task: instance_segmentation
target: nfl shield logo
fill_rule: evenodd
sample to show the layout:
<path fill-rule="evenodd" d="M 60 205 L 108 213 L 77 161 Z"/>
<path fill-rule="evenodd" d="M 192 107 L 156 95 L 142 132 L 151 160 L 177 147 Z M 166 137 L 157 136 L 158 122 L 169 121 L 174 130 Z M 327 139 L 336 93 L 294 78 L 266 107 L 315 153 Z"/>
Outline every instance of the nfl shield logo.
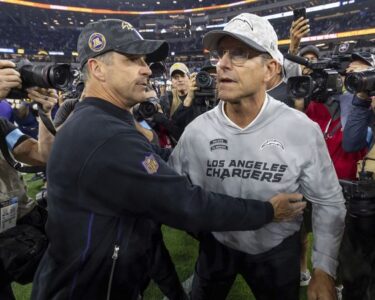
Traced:
<path fill-rule="evenodd" d="M 155 158 L 151 153 L 150 155 L 145 157 L 144 162 L 143 160 L 142 164 L 145 169 L 149 174 L 153 174 L 156 173 L 159 167 L 159 165 Z"/>

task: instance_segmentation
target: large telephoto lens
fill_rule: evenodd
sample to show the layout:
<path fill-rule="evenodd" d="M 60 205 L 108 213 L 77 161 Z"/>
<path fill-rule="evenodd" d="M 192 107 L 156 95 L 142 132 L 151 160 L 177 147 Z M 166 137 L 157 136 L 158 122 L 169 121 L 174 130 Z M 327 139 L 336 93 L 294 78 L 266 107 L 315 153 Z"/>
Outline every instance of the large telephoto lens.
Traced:
<path fill-rule="evenodd" d="M 375 70 L 373 69 L 374 70 L 369 70 L 361 72 L 356 72 L 350 73 L 346 76 L 345 81 L 345 86 L 348 91 L 354 94 L 354 93 L 363 92 L 370 92 L 375 91 Z"/>
<path fill-rule="evenodd" d="M 72 84 L 74 78 L 70 68 L 70 64 L 40 64 L 36 65 L 28 64 L 24 64 L 19 70 L 21 76 L 22 84 L 23 88 L 33 87 L 35 86 L 43 88 L 53 88 L 59 90 L 68 90 Z"/>

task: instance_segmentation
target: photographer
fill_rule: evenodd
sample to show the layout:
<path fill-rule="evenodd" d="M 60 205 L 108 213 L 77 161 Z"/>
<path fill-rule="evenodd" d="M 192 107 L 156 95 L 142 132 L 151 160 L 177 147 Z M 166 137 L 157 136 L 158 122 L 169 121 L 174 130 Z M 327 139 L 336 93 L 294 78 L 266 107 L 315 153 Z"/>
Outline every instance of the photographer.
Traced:
<path fill-rule="evenodd" d="M 0 206 L 2 211 L 15 209 L 18 213 L 10 214 L 11 218 L 7 221 L 9 225 L 5 226 L 3 219 L 1 227 L 6 229 L 0 235 L 0 274 L 0 299 L 15 299 L 11 287 L 11 281 L 16 280 L 26 280 L 31 281 L 33 273 L 29 274 L 24 274 L 36 267 L 35 265 L 39 260 L 43 252 L 36 251 L 33 255 L 29 255 L 29 261 L 24 263 L 26 266 L 21 265 L 13 265 L 9 268 L 11 260 L 16 257 L 18 250 L 23 249 L 21 244 L 17 245 L 17 240 L 15 236 L 8 236 L 10 232 L 14 233 L 18 226 L 15 225 L 27 224 L 32 225 L 41 238 L 43 238 L 45 215 L 41 210 L 35 208 L 35 203 L 29 200 L 26 193 L 24 184 L 17 171 L 7 163 L 2 154 L 0 154 L 0 185 L 2 188 L 0 192 Z M 5 148 L 12 153 L 17 160 L 27 164 L 36 165 L 40 165 L 45 164 L 48 158 L 53 137 L 40 121 L 39 127 L 40 133 L 38 142 L 24 134 L 13 124 L 8 120 L 9 114 L 0 114 L 0 143 L 6 143 Z M 0 60 L 0 98 L 3 99 L 10 93 L 11 89 L 21 88 L 22 82 L 20 75 L 15 69 L 15 64 L 10 61 Z M 46 114 L 49 115 L 51 110 L 57 99 L 57 94 L 47 90 L 34 88 L 28 90 L 28 97 L 34 101 L 41 104 Z M 12 253 L 10 256 L 9 247 L 15 243 L 18 249 L 12 249 Z M 13 268 L 24 271 L 20 273 Z M 12 201 L 17 198 L 16 202 Z M 27 266 L 32 263 L 31 267 Z M 11 240 L 15 242 L 8 242 Z"/>
<path fill-rule="evenodd" d="M 172 119 L 181 130 L 182 133 L 187 125 L 197 117 L 202 114 L 211 109 L 217 105 L 216 80 L 216 68 L 212 66 L 209 62 L 206 62 L 199 72 L 191 74 L 190 79 L 189 90 L 183 102 L 178 107 L 172 117 Z M 172 84 L 173 86 L 173 79 Z"/>
<path fill-rule="evenodd" d="M 358 169 L 359 180 L 349 184 L 359 186 L 355 188 L 349 188 L 344 185 L 344 189 L 347 193 L 347 200 L 348 212 L 346 220 L 346 227 L 340 250 L 340 270 L 343 286 L 343 300 L 359 299 L 364 300 L 374 299 L 375 295 L 375 220 L 374 202 L 375 186 L 374 182 L 375 166 L 374 162 L 375 156 L 375 149 L 373 145 L 369 152 L 363 160 L 359 162 Z M 373 108 L 375 85 L 375 59 L 372 54 L 363 53 L 353 53 L 351 62 L 347 69 L 346 88 L 356 94 L 353 98 L 353 108 L 348 118 L 344 132 L 343 145 L 347 151 L 354 151 L 369 144 L 367 137 L 369 127 L 374 128 L 374 112 Z M 365 75 L 366 71 L 373 72 Z M 350 81 L 351 76 L 356 79 Z M 357 77 L 362 75 L 366 77 Z"/>
<path fill-rule="evenodd" d="M 352 102 L 353 106 L 346 123 L 343 134 L 343 148 L 348 152 L 355 152 L 369 145 L 368 137 L 369 127 L 373 127 L 374 123 L 374 113 L 373 108 L 374 98 L 365 93 L 360 93 L 353 97 Z M 363 52 L 361 53 L 353 53 L 351 62 L 347 69 L 347 73 L 349 74 L 353 72 L 360 72 L 368 69 L 375 68 L 375 59 L 373 54 Z M 374 134 L 374 130 L 372 130 L 372 134 Z"/>
<path fill-rule="evenodd" d="M 335 169 L 339 179 L 356 179 L 356 169 L 357 161 L 363 158 L 367 151 L 365 146 L 359 149 L 355 152 L 347 152 L 343 147 L 343 131 L 346 124 L 343 114 L 345 105 L 351 105 L 341 100 L 341 96 L 335 95 L 325 95 L 326 91 L 322 91 L 323 95 L 319 95 L 319 99 L 312 97 L 305 112 L 310 119 L 318 123 L 324 136 L 328 150 L 332 159 Z"/>

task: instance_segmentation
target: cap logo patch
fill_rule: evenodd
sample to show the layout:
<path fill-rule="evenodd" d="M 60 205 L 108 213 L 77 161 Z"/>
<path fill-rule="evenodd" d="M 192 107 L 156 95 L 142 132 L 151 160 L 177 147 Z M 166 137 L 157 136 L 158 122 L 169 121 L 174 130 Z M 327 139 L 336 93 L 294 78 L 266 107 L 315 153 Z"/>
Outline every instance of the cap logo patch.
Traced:
<path fill-rule="evenodd" d="M 134 30 L 134 27 L 129 23 L 125 21 L 122 21 L 121 25 L 122 29 L 130 30 Z"/>
<path fill-rule="evenodd" d="M 144 161 L 142 161 L 142 164 L 145 169 L 148 172 L 146 173 L 152 174 L 156 173 L 158 171 L 159 165 L 157 161 L 153 155 L 151 153 L 150 155 L 145 157 Z"/>
<path fill-rule="evenodd" d="M 250 20 L 239 18 L 232 20 L 235 21 L 240 21 L 246 24 L 250 27 L 251 31 L 253 31 L 253 26 L 252 22 L 248 21 Z"/>
<path fill-rule="evenodd" d="M 344 43 L 339 46 L 339 51 L 340 53 L 344 53 L 348 50 L 349 46 L 349 43 Z"/>
<path fill-rule="evenodd" d="M 88 44 L 90 49 L 95 52 L 99 52 L 103 50 L 105 48 L 106 44 L 106 40 L 103 34 L 99 33 L 93 33 L 89 38 Z"/>

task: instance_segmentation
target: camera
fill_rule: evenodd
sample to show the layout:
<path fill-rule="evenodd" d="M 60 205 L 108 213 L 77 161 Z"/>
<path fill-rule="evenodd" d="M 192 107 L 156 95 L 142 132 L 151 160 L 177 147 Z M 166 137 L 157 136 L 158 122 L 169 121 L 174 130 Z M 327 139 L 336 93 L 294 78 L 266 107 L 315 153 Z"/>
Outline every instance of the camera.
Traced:
<path fill-rule="evenodd" d="M 27 94 L 26 89 L 35 86 L 43 88 L 51 88 L 64 91 L 68 90 L 71 86 L 74 79 L 72 72 L 71 74 L 70 64 L 32 64 L 28 59 L 22 59 L 18 61 L 13 61 L 16 65 L 16 70 L 20 73 L 22 82 L 22 90 L 12 89 L 10 93 L 7 97 L 15 99 L 26 98 Z"/>
<path fill-rule="evenodd" d="M 197 73 L 196 78 L 196 85 L 199 89 L 195 92 L 194 105 L 202 107 L 205 107 L 206 111 L 213 108 L 217 104 L 216 97 L 216 79 L 206 71 L 201 71 Z"/>
<path fill-rule="evenodd" d="M 207 89 L 211 91 L 212 90 L 216 88 L 215 80 L 208 72 L 204 71 L 201 71 L 197 73 L 196 78 L 196 86 L 201 89 Z"/>
<path fill-rule="evenodd" d="M 371 70 L 367 70 L 360 72 L 354 72 L 347 75 L 345 79 L 345 86 L 348 91 L 354 94 L 360 92 L 365 92 L 369 94 L 370 96 L 374 96 L 375 94 L 375 69 L 369 69 Z"/>
<path fill-rule="evenodd" d="M 167 76 L 166 73 L 167 73 L 165 65 L 161 62 L 154 62 L 149 65 L 150 68 L 152 72 L 152 74 L 150 77 L 150 83 L 153 88 L 156 92 L 159 98 L 163 93 L 162 88 L 166 87 Z"/>
<path fill-rule="evenodd" d="M 323 102 L 327 100 L 327 98 L 333 95 L 342 93 L 343 82 L 338 71 L 342 69 L 342 65 L 345 61 L 338 57 L 332 58 L 322 59 L 315 62 L 311 62 L 306 59 L 288 54 L 284 57 L 299 64 L 304 65 L 312 70 L 312 74 L 305 76 L 301 76 L 289 77 L 287 85 L 287 91 L 291 96 L 299 98 L 307 98 L 314 101 Z"/>
<path fill-rule="evenodd" d="M 136 119 L 138 120 L 142 120 L 150 118 L 158 111 L 158 105 L 161 101 L 159 99 L 155 97 L 151 97 L 146 100 L 146 101 L 134 106 L 133 110 L 133 114 Z"/>

